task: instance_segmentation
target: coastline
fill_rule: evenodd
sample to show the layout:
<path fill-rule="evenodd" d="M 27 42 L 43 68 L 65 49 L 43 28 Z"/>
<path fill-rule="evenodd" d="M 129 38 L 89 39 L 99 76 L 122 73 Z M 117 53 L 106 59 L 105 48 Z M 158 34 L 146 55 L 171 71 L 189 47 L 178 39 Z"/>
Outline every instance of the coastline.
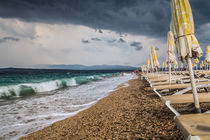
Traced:
<path fill-rule="evenodd" d="M 146 82 L 140 80 L 140 76 L 136 79 L 133 79 L 127 82 L 129 85 L 127 86 L 119 85 L 117 89 L 109 94 L 105 97 L 100 100 L 94 105 L 87 109 L 82 111 L 75 115 L 66 119 L 56 122 L 49 126 L 43 129 L 20 138 L 21 140 L 28 139 L 69 139 L 67 138 L 76 139 L 136 139 L 140 138 L 147 139 L 183 139 L 181 132 L 177 128 L 175 123 L 173 120 L 174 115 L 167 108 L 153 92 L 148 92 L 143 89 L 146 87 Z"/>

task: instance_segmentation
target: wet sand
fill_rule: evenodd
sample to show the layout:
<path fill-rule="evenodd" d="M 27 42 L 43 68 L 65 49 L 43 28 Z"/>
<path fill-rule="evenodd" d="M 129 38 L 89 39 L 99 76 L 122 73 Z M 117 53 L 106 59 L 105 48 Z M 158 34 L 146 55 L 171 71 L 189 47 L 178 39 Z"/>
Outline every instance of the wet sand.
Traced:
<path fill-rule="evenodd" d="M 51 140 L 56 139 L 118 139 L 183 139 L 181 132 L 177 129 L 176 125 L 173 120 L 174 115 L 170 111 L 160 100 L 155 93 L 145 91 L 146 82 L 141 81 L 139 77 L 138 79 L 129 80 L 129 86 L 127 87 L 119 86 L 117 90 L 111 93 L 106 97 L 102 99 L 93 106 L 88 109 L 81 112 L 72 117 L 57 122 L 41 130 L 28 135 L 19 139 L 25 140 L 26 139 L 30 140 L 35 139 L 47 139 Z"/>

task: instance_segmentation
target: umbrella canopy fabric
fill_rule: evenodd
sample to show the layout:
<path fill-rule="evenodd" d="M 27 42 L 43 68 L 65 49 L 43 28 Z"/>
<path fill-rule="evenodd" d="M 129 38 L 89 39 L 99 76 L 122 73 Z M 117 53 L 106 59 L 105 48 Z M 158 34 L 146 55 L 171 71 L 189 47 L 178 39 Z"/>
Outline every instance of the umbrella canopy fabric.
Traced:
<path fill-rule="evenodd" d="M 193 60 L 193 63 L 198 64 L 199 62 L 199 60 L 197 58 Z"/>
<path fill-rule="evenodd" d="M 176 60 L 175 59 L 173 63 L 175 68 L 178 68 L 178 64 Z"/>
<path fill-rule="evenodd" d="M 163 69 L 165 67 L 165 63 L 163 61 L 162 66 Z"/>
<path fill-rule="evenodd" d="M 152 54 L 149 55 L 150 59 L 150 68 L 154 69 L 152 68 L 154 68 L 153 65 L 153 58 Z"/>
<path fill-rule="evenodd" d="M 170 28 L 174 35 L 176 39 L 175 43 L 176 45 L 178 55 L 178 59 L 181 61 L 184 61 L 188 57 L 192 58 L 197 58 L 203 55 L 201 54 L 203 53 L 197 40 L 194 34 L 195 33 L 194 28 L 194 23 L 191 8 L 188 0 L 171 0 L 171 7 L 172 15 Z"/>
<path fill-rule="evenodd" d="M 158 61 L 156 52 L 154 47 L 152 47 L 151 50 L 153 59 L 153 63 L 156 68 L 159 68 L 160 66 L 159 61 Z"/>
<path fill-rule="evenodd" d="M 181 66 L 179 67 L 183 68 L 184 66 L 184 65 L 181 61 Z"/>
<path fill-rule="evenodd" d="M 206 50 L 205 63 L 209 65 L 210 63 L 210 46 L 206 46 Z"/>
<path fill-rule="evenodd" d="M 205 62 L 201 61 L 200 66 L 200 68 L 203 68 L 204 67 L 204 63 Z"/>
<path fill-rule="evenodd" d="M 197 67 L 197 64 L 193 62 L 192 65 L 193 67 Z"/>
<path fill-rule="evenodd" d="M 164 68 L 167 69 L 167 62 L 164 62 Z"/>
<path fill-rule="evenodd" d="M 176 57 L 174 52 L 175 48 L 174 39 L 173 32 L 171 31 L 169 31 L 167 37 L 167 50 L 166 59 L 167 63 L 174 63 L 175 60 L 176 62 Z"/>
<path fill-rule="evenodd" d="M 196 112 L 201 113 L 197 91 L 195 83 L 194 75 L 193 71 L 191 58 L 199 58 L 203 53 L 197 40 L 194 34 L 195 33 L 194 28 L 194 23 L 191 8 L 189 2 L 189 0 L 171 0 L 171 11 L 172 15 L 170 29 L 173 32 L 176 39 L 175 43 L 178 55 L 178 59 L 183 62 L 186 60 L 188 64 L 189 73 L 191 82 L 191 85 L 193 93 L 194 103 Z"/>
<path fill-rule="evenodd" d="M 146 62 L 146 66 L 145 64 L 147 70 L 148 69 L 150 68 L 150 59 L 148 58 Z"/>

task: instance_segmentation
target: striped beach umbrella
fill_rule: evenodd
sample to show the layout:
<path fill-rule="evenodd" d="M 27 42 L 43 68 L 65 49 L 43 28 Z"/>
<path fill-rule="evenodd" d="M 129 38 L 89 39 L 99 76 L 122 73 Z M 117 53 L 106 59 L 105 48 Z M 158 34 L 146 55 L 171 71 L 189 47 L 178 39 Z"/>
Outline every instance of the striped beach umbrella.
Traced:
<path fill-rule="evenodd" d="M 198 58 L 195 58 L 193 61 L 194 66 L 192 67 L 195 67 L 196 70 L 197 66 L 197 65 L 199 62 Z"/>
<path fill-rule="evenodd" d="M 178 64 L 176 60 L 175 59 L 173 63 L 175 68 L 178 68 Z"/>
<path fill-rule="evenodd" d="M 203 59 L 200 64 L 200 68 L 203 69 L 204 65 Z"/>
<path fill-rule="evenodd" d="M 152 47 L 151 50 L 152 55 L 153 59 L 153 63 L 155 68 L 159 68 L 160 66 L 159 62 L 157 58 L 157 54 L 154 47 Z"/>
<path fill-rule="evenodd" d="M 169 83 L 171 83 L 171 64 L 175 63 L 173 62 L 176 61 L 176 57 L 174 52 L 175 48 L 174 39 L 173 32 L 171 31 L 169 31 L 167 35 L 167 50 L 166 57 L 166 61 L 169 66 Z"/>
<path fill-rule="evenodd" d="M 148 58 L 146 62 L 145 67 L 147 70 L 150 68 L 150 59 Z"/>
<path fill-rule="evenodd" d="M 175 42 L 177 50 L 179 60 L 184 62 L 185 60 L 187 61 L 190 74 L 192 90 L 193 91 L 194 103 L 196 111 L 197 112 L 201 112 L 198 98 L 197 91 L 195 84 L 194 75 L 192 67 L 192 63 L 191 58 L 198 58 L 203 55 L 201 54 L 203 53 L 197 40 L 195 36 L 194 25 L 193 17 L 190 5 L 189 0 L 171 0 L 171 12 L 172 14 L 171 19 L 171 23 L 170 27 L 172 32 L 173 32 L 175 38 L 176 38 Z"/>
<path fill-rule="evenodd" d="M 182 62 L 181 62 L 180 67 L 183 71 L 184 65 L 184 63 Z"/>
<path fill-rule="evenodd" d="M 150 68 L 153 72 L 154 65 L 153 64 L 153 55 L 151 54 L 149 55 L 150 63 Z"/>
<path fill-rule="evenodd" d="M 210 64 L 210 46 L 206 46 L 206 50 L 205 63 L 207 66 L 207 70 L 208 68 L 208 67 Z"/>

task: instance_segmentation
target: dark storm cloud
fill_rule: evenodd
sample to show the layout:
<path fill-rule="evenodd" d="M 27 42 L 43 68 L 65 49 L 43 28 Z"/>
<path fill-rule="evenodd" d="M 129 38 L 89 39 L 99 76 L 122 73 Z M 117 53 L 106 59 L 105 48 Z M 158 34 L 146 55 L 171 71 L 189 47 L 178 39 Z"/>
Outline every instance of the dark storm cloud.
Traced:
<path fill-rule="evenodd" d="M 142 47 L 141 42 L 132 42 L 130 45 L 130 46 L 135 47 L 136 50 L 138 51 L 142 50 L 143 46 Z"/>
<path fill-rule="evenodd" d="M 165 34 L 169 27 L 170 16 L 170 5 L 168 0 L 105 0 L 107 1 L 101 0 L 5 0 L 0 1 L 0 17 L 6 18 L 10 18 L 14 17 L 26 21 L 36 22 L 57 23 L 68 23 L 85 25 L 99 30 L 98 31 L 102 33 L 102 29 L 108 29 L 123 33 L 127 32 L 137 34 L 156 35 Z"/>
<path fill-rule="evenodd" d="M 82 43 L 91 43 L 87 40 L 82 40 Z"/>
<path fill-rule="evenodd" d="M 170 0 L 105 0 L 107 1 L 101 0 L 0 0 L 0 17 L 6 18 L 10 18 L 15 17 L 27 21 L 35 22 L 58 23 L 68 23 L 84 25 L 100 30 L 97 30 L 102 33 L 102 29 L 108 29 L 116 31 L 120 33 L 128 32 L 129 33 L 160 37 L 165 37 L 168 30 L 169 30 L 170 16 Z M 209 0 L 190 0 L 193 11 L 195 22 L 196 29 L 199 28 L 199 25 L 204 24 L 210 21 L 210 4 Z"/>
<path fill-rule="evenodd" d="M 0 43 L 3 43 L 9 41 L 13 41 L 18 42 L 20 40 L 18 38 L 7 36 L 9 37 L 4 37 L 0 39 Z"/>

